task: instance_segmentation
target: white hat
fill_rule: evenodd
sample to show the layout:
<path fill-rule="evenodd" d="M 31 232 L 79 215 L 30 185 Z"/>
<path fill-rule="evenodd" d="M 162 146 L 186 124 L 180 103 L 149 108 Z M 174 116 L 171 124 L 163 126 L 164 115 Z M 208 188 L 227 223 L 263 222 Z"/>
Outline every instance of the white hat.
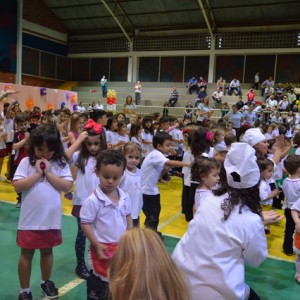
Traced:
<path fill-rule="evenodd" d="M 264 140 L 266 140 L 266 137 L 264 136 L 259 128 L 249 128 L 245 133 L 243 137 L 243 141 L 253 147 L 255 145 Z"/>
<path fill-rule="evenodd" d="M 239 142 L 240 143 L 233 143 L 228 153 L 225 158 L 224 165 L 226 172 L 227 182 L 230 187 L 238 189 L 244 189 L 249 188 L 255 186 L 259 182 L 260 178 L 260 171 L 256 161 L 255 151 L 253 147 L 249 146 L 248 144 Z"/>

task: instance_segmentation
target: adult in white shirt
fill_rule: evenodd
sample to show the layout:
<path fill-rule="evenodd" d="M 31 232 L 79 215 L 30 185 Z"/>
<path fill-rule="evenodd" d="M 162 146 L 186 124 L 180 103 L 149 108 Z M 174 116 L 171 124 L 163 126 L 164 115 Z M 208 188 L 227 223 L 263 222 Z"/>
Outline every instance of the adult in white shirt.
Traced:
<path fill-rule="evenodd" d="M 235 94 L 235 95 L 239 96 L 241 95 L 240 84 L 239 80 L 235 78 L 230 82 L 230 84 L 228 90 L 228 95 L 232 95 L 233 91 Z"/>
<path fill-rule="evenodd" d="M 212 97 L 214 102 L 213 107 L 214 109 L 219 108 L 221 107 L 222 103 L 223 92 L 221 88 L 219 87 L 217 87 L 215 91 L 212 93 Z"/>
<path fill-rule="evenodd" d="M 135 104 L 138 105 L 139 105 L 141 100 L 142 86 L 140 81 L 137 81 L 134 87 L 135 95 Z"/>
<path fill-rule="evenodd" d="M 276 108 L 278 104 L 277 100 L 275 100 L 273 95 L 272 95 L 266 100 L 266 104 L 267 108 L 271 109 L 271 110 L 275 108 L 275 106 Z"/>
<path fill-rule="evenodd" d="M 104 107 L 101 100 L 98 100 L 98 103 L 94 106 L 94 110 L 97 110 L 95 109 L 99 110 L 99 109 L 103 110 L 104 108 Z"/>
<path fill-rule="evenodd" d="M 224 299 L 248 299 L 257 295 L 245 282 L 245 264 L 256 266 L 260 265 L 267 257 L 267 246 L 262 219 L 258 185 L 260 178 L 260 174 L 255 157 L 255 150 L 245 143 L 233 143 L 225 159 L 224 166 L 226 170 L 228 186 L 228 192 L 219 196 L 209 196 L 203 199 L 193 219 L 189 224 L 187 232 L 177 245 L 172 255 L 175 262 L 185 277 L 191 293 L 191 300 L 203 299 L 207 300 Z"/>
<path fill-rule="evenodd" d="M 82 113 L 86 112 L 85 111 L 85 108 L 82 103 L 81 100 L 78 104 L 77 108 L 77 112 Z"/>

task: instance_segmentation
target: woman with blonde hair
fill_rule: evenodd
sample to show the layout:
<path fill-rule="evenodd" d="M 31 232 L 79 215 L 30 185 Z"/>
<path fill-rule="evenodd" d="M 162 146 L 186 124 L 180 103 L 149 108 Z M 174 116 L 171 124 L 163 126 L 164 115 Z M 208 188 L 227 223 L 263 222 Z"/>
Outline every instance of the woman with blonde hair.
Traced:
<path fill-rule="evenodd" d="M 134 228 L 127 231 L 122 235 L 118 248 L 111 262 L 109 273 L 109 287 L 111 294 L 112 300 L 119 300 L 123 299 L 132 300 L 156 300 L 160 299 L 169 300 L 186 300 L 190 299 L 188 290 L 182 276 L 164 246 L 159 236 L 154 231 L 149 229 Z"/>

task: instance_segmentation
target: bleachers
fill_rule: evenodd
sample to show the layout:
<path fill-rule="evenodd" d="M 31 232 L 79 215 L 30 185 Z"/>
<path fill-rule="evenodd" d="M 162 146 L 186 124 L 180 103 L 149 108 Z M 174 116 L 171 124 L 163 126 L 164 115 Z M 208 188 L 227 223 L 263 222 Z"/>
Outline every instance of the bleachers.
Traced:
<path fill-rule="evenodd" d="M 142 98 L 141 105 L 150 106 L 162 106 L 166 100 L 168 100 L 173 87 L 175 86 L 179 92 L 179 99 L 176 105 L 178 107 L 185 107 L 188 101 L 194 102 L 197 97 L 197 94 L 189 95 L 186 87 L 186 83 L 171 82 L 142 82 L 143 89 L 142 90 Z M 99 82 L 89 81 L 91 82 L 78 82 L 78 86 L 73 87 L 72 90 L 78 92 L 78 99 L 84 103 L 88 103 L 102 99 L 102 91 Z M 131 95 L 134 99 L 134 82 L 108 82 L 108 89 L 115 90 L 117 94 L 117 100 L 118 104 L 124 104 L 127 95 Z M 233 95 L 231 96 L 225 95 L 222 100 L 223 102 L 227 102 L 231 105 L 237 102 L 237 96 Z M 246 100 L 245 96 L 252 84 L 241 84 L 243 99 Z M 210 96 L 215 89 L 215 83 L 209 83 L 207 89 L 208 96 Z M 258 90 L 256 100 L 258 101 L 262 101 L 261 92 L 262 91 Z M 92 90 L 96 90 L 96 92 L 91 92 Z M 212 105 L 212 100 L 210 104 Z"/>

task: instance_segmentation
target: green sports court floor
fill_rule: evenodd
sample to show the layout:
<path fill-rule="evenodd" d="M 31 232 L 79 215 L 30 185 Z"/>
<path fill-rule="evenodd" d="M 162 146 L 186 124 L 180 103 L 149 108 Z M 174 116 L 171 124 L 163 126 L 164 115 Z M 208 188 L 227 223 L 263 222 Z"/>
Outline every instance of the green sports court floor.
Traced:
<path fill-rule="evenodd" d="M 295 282 L 293 278 L 295 270 L 293 261 L 295 257 L 284 257 L 281 251 L 281 242 L 284 224 L 271 228 L 271 234 L 268 238 L 269 251 L 272 257 L 267 259 L 259 268 L 246 268 L 246 282 L 260 295 L 262 300 L 293 300 L 300 299 L 300 285 Z M 18 259 L 20 250 L 16 245 L 16 233 L 19 214 L 19 209 L 15 208 L 15 195 L 10 183 L 0 183 L 0 205 L 0 250 L 1 256 L 0 265 L 1 269 L 0 300 L 10 300 L 17 299 L 19 291 L 19 284 L 17 272 Z M 63 209 L 65 214 L 63 217 L 63 245 L 54 248 L 54 263 L 52 279 L 56 284 L 59 289 L 60 299 L 73 300 L 86 299 L 85 282 L 77 278 L 74 272 L 76 260 L 74 250 L 74 243 L 77 226 L 75 218 L 69 216 L 71 205 L 71 201 L 63 199 Z M 173 178 L 167 185 L 160 185 L 160 189 L 162 197 L 162 210 L 160 224 L 160 229 L 165 236 L 165 246 L 171 254 L 179 238 L 185 232 L 187 225 L 183 217 L 180 213 L 180 189 L 181 181 L 177 178 Z M 44 299 L 44 295 L 40 291 L 39 251 L 35 253 L 32 269 L 31 284 L 34 299 Z"/>

